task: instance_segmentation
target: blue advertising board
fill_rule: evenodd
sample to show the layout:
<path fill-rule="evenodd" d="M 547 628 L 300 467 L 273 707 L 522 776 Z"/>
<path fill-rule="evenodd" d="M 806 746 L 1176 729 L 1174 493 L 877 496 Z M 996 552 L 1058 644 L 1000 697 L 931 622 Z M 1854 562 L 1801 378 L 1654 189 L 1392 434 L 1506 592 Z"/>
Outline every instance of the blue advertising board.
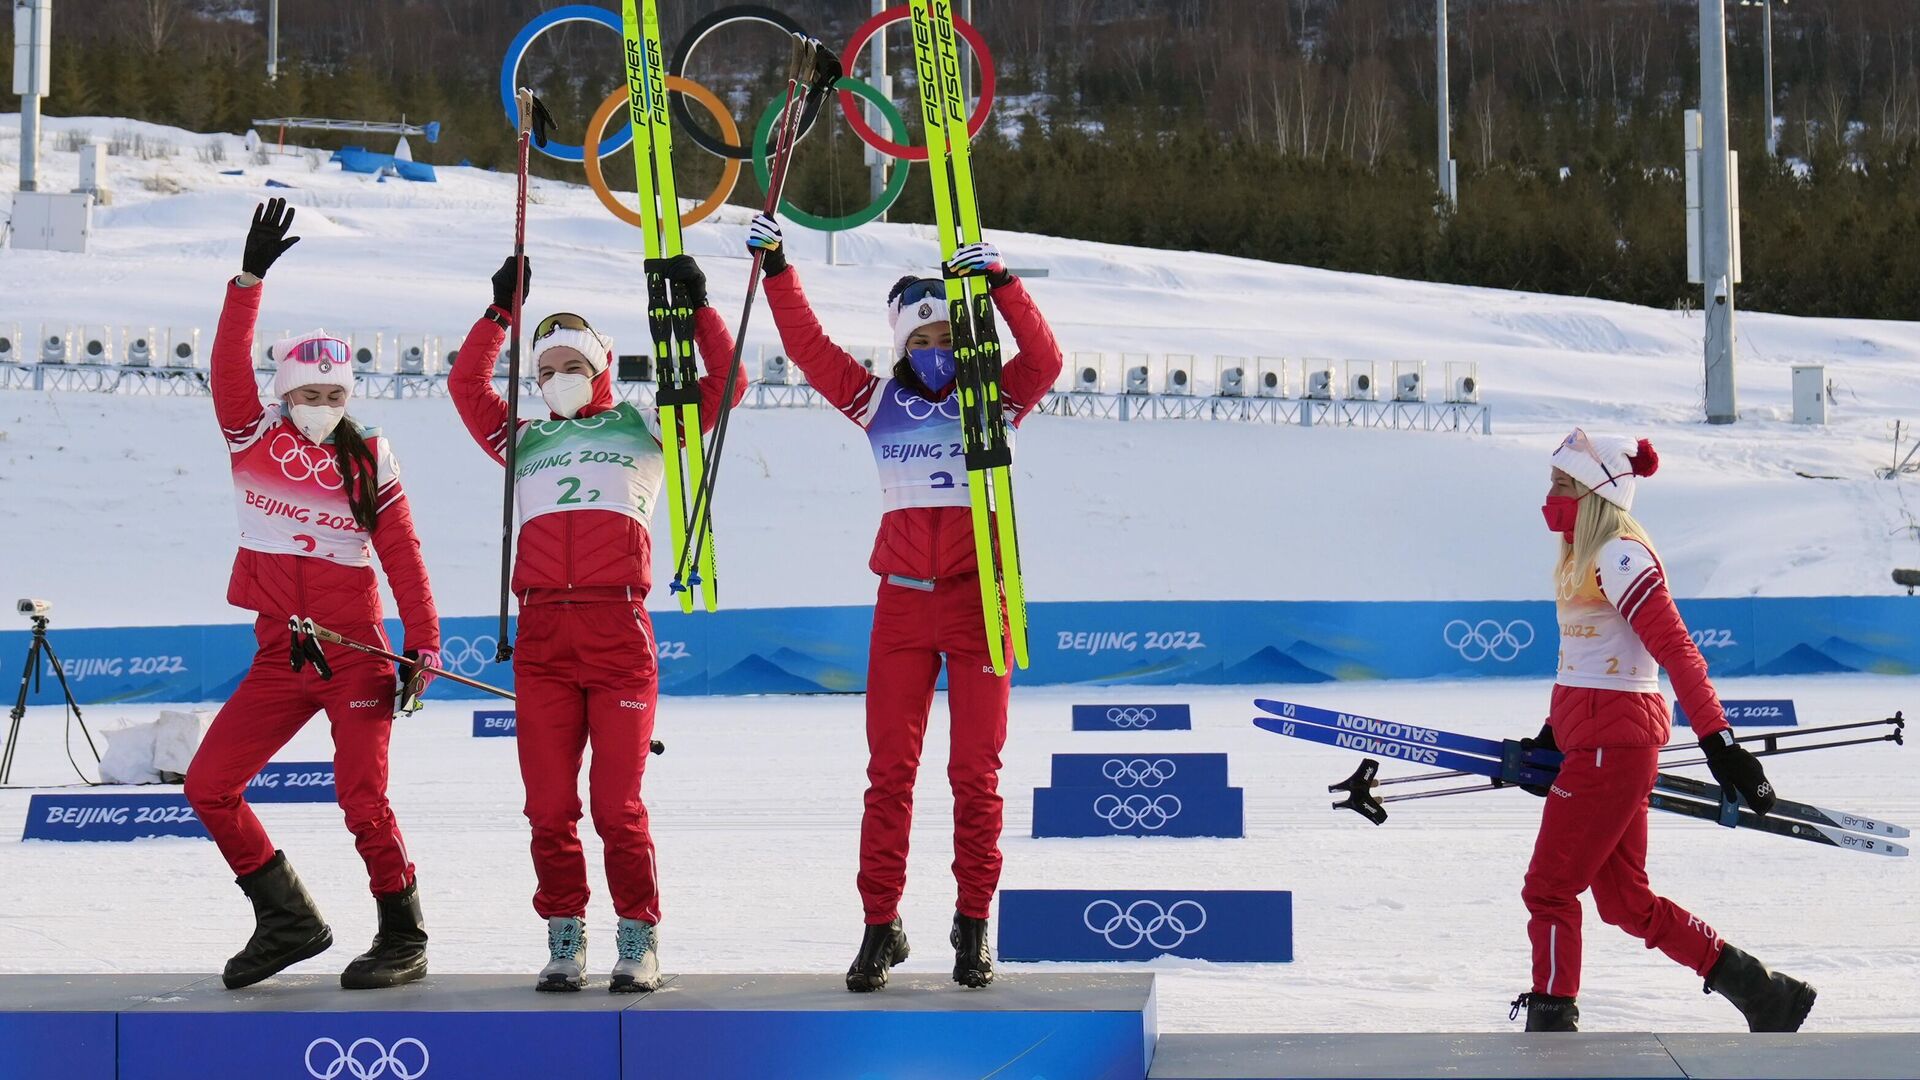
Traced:
<path fill-rule="evenodd" d="M 1072 707 L 1072 727 L 1076 731 L 1151 730 L 1190 730 L 1192 726 L 1190 705 L 1182 704 L 1131 704 L 1091 705 L 1077 704 Z"/>
<path fill-rule="evenodd" d="M 1116 791 L 1189 791 L 1224 788 L 1228 786 L 1228 755 L 1223 753 L 1121 754 L 1073 754 L 1057 753 L 1052 756 L 1051 786 L 1058 788 L 1095 788 Z"/>
<path fill-rule="evenodd" d="M 1287 891 L 1233 890 L 1003 890 L 999 896 L 998 949 L 1001 961 L 1123 962 L 1170 956 L 1220 962 L 1292 962 L 1292 894 Z"/>
<path fill-rule="evenodd" d="M 205 829 L 183 794 L 176 788 L 162 791 L 121 792 L 61 791 L 31 795 L 22 839 L 72 842 L 123 841 L 166 836 L 207 839 Z M 270 762 L 249 783 L 244 796 L 251 803 L 335 803 L 334 766 L 329 762 Z"/>
<path fill-rule="evenodd" d="M 1723 699 L 1721 703 L 1729 723 L 1734 727 L 1797 726 L 1797 711 L 1791 699 Z M 1673 708 L 1675 726 L 1686 724 L 1686 718 L 1680 704 L 1677 700 Z"/>
<path fill-rule="evenodd" d="M 249 783 L 244 796 L 251 803 L 333 803 L 337 801 L 333 764 L 329 762 L 274 762 L 267 765 Z"/>
<path fill-rule="evenodd" d="M 1554 609 L 1547 601 L 1346 602 L 1342 601 L 1118 601 L 1037 603 L 1029 606 L 1032 667 L 1018 676 L 1021 685 L 1284 685 L 1354 680 L 1552 675 L 1557 646 Z M 865 687 L 870 607 L 747 608 L 689 615 L 673 610 L 654 612 L 663 694 L 747 694 L 859 692 Z M 1911 599 L 1889 596 L 1681 600 L 1681 610 L 1715 677 L 1853 672 L 1920 674 L 1920 620 Z M 82 705 L 138 701 L 198 702 L 225 700 L 243 676 L 257 651 L 251 625 L 54 629 L 68 681 Z M 512 686 L 511 667 L 492 663 L 496 634 L 490 617 L 444 618 L 443 661 L 455 672 Z M 0 665 L 25 655 L 27 631 L 0 632 Z M 442 679 L 429 692 L 435 700 L 477 700 L 483 693 Z M 49 677 L 30 698 L 31 704 L 58 704 L 59 686 Z M 1096 730 L 1116 730 L 1103 705 L 1084 719 Z"/>
<path fill-rule="evenodd" d="M 512 710 L 474 710 L 473 715 L 472 737 L 517 737 L 516 711 Z"/>
<path fill-rule="evenodd" d="M 1235 838 L 1243 836 L 1243 791 L 1239 788 L 1196 789 L 1177 793 L 1169 791 L 1116 791 L 1109 787 L 1051 787 L 1034 789 L 1033 837 L 1085 838 L 1123 836 L 1200 837 Z"/>

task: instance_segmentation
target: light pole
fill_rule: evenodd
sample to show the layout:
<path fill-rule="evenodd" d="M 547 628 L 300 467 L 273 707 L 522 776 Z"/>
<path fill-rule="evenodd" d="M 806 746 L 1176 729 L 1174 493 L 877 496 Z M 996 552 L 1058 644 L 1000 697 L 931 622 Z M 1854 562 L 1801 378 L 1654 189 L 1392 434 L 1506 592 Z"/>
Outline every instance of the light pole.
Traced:
<path fill-rule="evenodd" d="M 267 52 L 267 76 L 270 82 L 277 81 L 278 64 L 279 0 L 269 0 L 267 24 L 268 47 Z"/>
<path fill-rule="evenodd" d="M 51 0 L 13 0 L 15 44 L 13 92 L 21 98 L 21 145 L 19 163 L 19 191 L 27 192 L 37 191 L 37 156 L 40 126 L 40 98 L 50 93 L 50 52 Z"/>
<path fill-rule="evenodd" d="M 1765 87 L 1765 119 L 1766 127 L 1765 148 L 1769 158 L 1777 158 L 1777 136 L 1774 113 L 1775 106 L 1772 46 L 1773 42 L 1771 8 L 1771 0 L 1740 0 L 1742 7 L 1759 6 L 1763 10 L 1763 75 Z M 1789 0 L 1779 0 L 1784 6 Z"/>
<path fill-rule="evenodd" d="M 1738 421 L 1734 321 L 1734 198 L 1728 127 L 1728 98 L 1725 63 L 1725 0 L 1699 0 L 1700 95 L 1701 138 L 1700 143 L 1701 266 L 1703 283 L 1705 399 L 1708 423 L 1726 424 Z"/>
<path fill-rule="evenodd" d="M 1447 0 L 1436 0 L 1436 52 L 1437 74 L 1436 96 L 1437 114 L 1437 149 L 1436 174 L 1439 190 L 1449 204 L 1457 204 L 1457 194 L 1450 150 L 1449 57 L 1447 22 Z"/>

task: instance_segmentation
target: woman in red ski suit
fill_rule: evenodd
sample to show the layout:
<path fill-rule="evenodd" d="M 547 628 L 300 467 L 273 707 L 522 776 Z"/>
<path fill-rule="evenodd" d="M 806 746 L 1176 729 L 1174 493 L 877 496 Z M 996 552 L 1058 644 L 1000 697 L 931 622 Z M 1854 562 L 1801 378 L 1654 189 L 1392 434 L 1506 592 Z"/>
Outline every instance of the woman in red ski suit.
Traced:
<path fill-rule="evenodd" d="M 210 360 L 215 410 L 230 454 L 241 534 L 228 592 L 228 603 L 255 611 L 258 650 L 251 667 L 210 726 L 185 776 L 185 793 L 255 908 L 256 928 L 245 948 L 228 962 L 222 978 L 230 989 L 249 985 L 330 947 L 333 936 L 283 853 L 277 851 L 243 796 L 249 780 L 321 709 L 331 720 L 338 799 L 366 866 L 380 925 L 371 950 L 351 962 L 340 977 L 346 989 L 390 986 L 424 977 L 426 941 L 414 871 L 387 799 L 389 737 L 396 704 L 396 673 L 391 662 L 344 648 L 323 652 L 331 677 L 312 666 L 293 671 L 289 617 L 306 617 L 346 637 L 388 648 L 372 555 L 376 552 L 401 610 L 407 651 L 422 689 L 438 664 L 439 630 L 437 612 L 393 450 L 384 436 L 345 417 L 345 403 L 355 383 L 347 344 L 318 331 L 275 344 L 274 406 L 261 406 L 251 357 L 264 273 L 298 238 L 285 236 L 295 214 L 278 198 L 257 209 L 246 242 L 242 273 L 230 282 Z"/>
<path fill-rule="evenodd" d="M 961 432 L 943 280 L 903 278 L 888 298 L 895 364 L 888 373 L 871 373 L 825 335 L 785 257 L 778 222 L 761 214 L 750 227 L 749 250 L 764 252 L 765 293 L 786 350 L 815 390 L 867 433 L 879 469 L 884 511 L 869 566 L 880 578 L 869 653 L 866 723 L 870 753 L 857 882 L 867 931 L 847 978 L 848 989 L 861 993 L 884 987 L 890 966 L 906 958 L 909 949 L 897 908 L 904 890 L 914 782 L 935 687 L 945 657 L 951 719 L 950 781 L 955 799 L 954 872 L 959 886 L 952 941 L 956 950 L 955 981 L 976 988 L 992 982 L 986 923 L 1001 867 L 1002 800 L 997 791 L 1011 676 L 993 674 L 984 624 L 965 464 L 958 460 Z M 1007 272 L 992 244 L 976 244 L 955 253 L 954 271 L 986 275 L 995 307 L 1019 348 L 1000 376 L 1008 421 L 1016 426 L 1042 399 L 1060 373 L 1063 357 L 1050 329 L 1021 282 Z"/>
<path fill-rule="evenodd" d="M 1582 954 L 1580 894 L 1590 888 L 1599 916 L 1692 970 L 1742 1011 L 1753 1031 L 1797 1031 L 1812 1006 L 1816 991 L 1722 941 L 1704 921 L 1651 890 L 1646 872 L 1648 799 L 1660 767 L 1658 754 L 1670 737 L 1671 717 L 1657 677 L 1665 669 L 1716 781 L 1759 815 L 1771 810 L 1776 798 L 1759 762 L 1734 739 L 1702 658 L 1677 610 L 1651 542 L 1630 511 L 1638 479 L 1654 474 L 1659 460 L 1647 440 L 1589 436 L 1577 428 L 1552 455 L 1552 486 L 1542 510 L 1549 528 L 1562 536 L 1556 582 L 1561 648 L 1549 719 L 1528 745 L 1565 755 L 1552 786 L 1527 788 L 1546 801 L 1523 892 L 1533 956 L 1533 989 L 1514 1002 L 1514 1016 L 1525 1007 L 1528 1031 L 1576 1031 Z"/>
<path fill-rule="evenodd" d="M 576 990 L 583 987 L 587 872 L 577 826 L 582 810 L 577 784 L 586 746 L 594 748 L 588 783 L 594 827 L 603 841 L 607 877 L 619 921 L 610 991 L 652 990 L 660 986 L 656 927 L 660 917 L 655 858 L 641 786 L 655 720 L 658 653 L 644 603 L 651 585 L 652 553 L 649 522 L 662 485 L 663 459 L 656 411 L 614 400 L 613 343 L 574 314 L 556 314 L 538 323 L 530 351 L 550 420 L 509 422 L 508 405 L 492 384 L 495 365 L 510 330 L 515 284 L 513 257 L 493 277 L 493 303 L 469 331 L 449 378 L 449 390 L 466 428 L 494 460 L 504 464 L 509 432 L 518 440 L 516 493 L 519 527 L 511 584 L 520 609 L 513 661 L 518 702 L 517 741 L 538 886 L 532 905 L 548 925 L 550 959 L 535 984 L 541 990 Z M 708 428 L 717 415 L 735 343 L 720 316 L 706 304 L 705 277 L 690 257 L 682 256 L 649 267 L 666 275 L 695 314 L 695 339 L 707 372 L 699 381 L 702 425 Z M 746 393 L 741 377 L 733 400 Z"/>

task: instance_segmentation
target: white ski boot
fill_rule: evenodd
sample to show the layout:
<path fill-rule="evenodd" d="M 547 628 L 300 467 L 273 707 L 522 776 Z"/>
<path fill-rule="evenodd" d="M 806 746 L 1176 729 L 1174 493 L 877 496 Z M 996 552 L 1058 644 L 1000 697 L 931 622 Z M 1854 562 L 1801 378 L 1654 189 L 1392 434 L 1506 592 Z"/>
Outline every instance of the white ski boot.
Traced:
<path fill-rule="evenodd" d="M 662 983 L 657 953 L 657 929 L 654 924 L 639 920 L 623 918 L 619 920 L 616 938 L 618 957 L 612 970 L 609 987 L 611 993 L 651 992 L 659 989 Z"/>
<path fill-rule="evenodd" d="M 583 955 L 587 940 L 583 919 L 570 917 L 553 917 L 548 920 L 548 937 L 550 960 L 540 971 L 536 990 L 551 992 L 567 992 L 581 990 L 585 984 Z"/>

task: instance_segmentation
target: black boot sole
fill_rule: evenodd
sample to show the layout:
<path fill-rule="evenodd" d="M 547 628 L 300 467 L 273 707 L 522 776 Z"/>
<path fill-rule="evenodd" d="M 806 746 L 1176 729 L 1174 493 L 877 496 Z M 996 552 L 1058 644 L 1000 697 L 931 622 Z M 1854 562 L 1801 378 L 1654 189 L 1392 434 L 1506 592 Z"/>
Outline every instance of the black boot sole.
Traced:
<path fill-rule="evenodd" d="M 899 949 L 893 952 L 877 974 L 863 972 L 851 971 L 847 974 L 846 987 L 851 993 L 870 993 L 884 988 L 888 984 L 890 969 L 905 962 L 910 956 L 910 949 L 904 940 Z"/>
<path fill-rule="evenodd" d="M 658 990 L 660 985 L 647 986 L 628 976 L 622 976 L 611 979 L 608 988 L 610 993 L 622 994 L 641 993 L 650 993 Z"/>
<path fill-rule="evenodd" d="M 427 960 L 423 954 L 416 963 L 401 968 L 357 973 L 351 966 L 342 973 L 340 981 L 343 989 L 350 990 L 384 989 L 421 980 L 428 974 Z"/>
<path fill-rule="evenodd" d="M 1787 1024 L 1779 1027 L 1753 1028 L 1749 1030 L 1782 1033 L 1797 1032 L 1807 1019 L 1817 999 L 1817 989 L 1802 983 L 1802 988 L 1795 996 Z"/>
<path fill-rule="evenodd" d="M 970 989 L 982 989 L 992 984 L 994 980 L 994 972 L 990 969 L 986 970 L 968 969 L 956 967 L 952 975 L 953 981 L 963 987 Z"/>
<path fill-rule="evenodd" d="M 585 985 L 584 977 L 578 981 L 570 980 L 562 976 L 552 976 L 544 979 L 537 983 L 535 989 L 541 992 L 576 992 L 582 990 Z"/>
<path fill-rule="evenodd" d="M 260 982 L 295 964 L 318 955 L 330 949 L 334 942 L 330 927 L 324 926 L 306 944 L 238 974 L 223 973 L 223 983 L 228 990 L 242 989 Z"/>

